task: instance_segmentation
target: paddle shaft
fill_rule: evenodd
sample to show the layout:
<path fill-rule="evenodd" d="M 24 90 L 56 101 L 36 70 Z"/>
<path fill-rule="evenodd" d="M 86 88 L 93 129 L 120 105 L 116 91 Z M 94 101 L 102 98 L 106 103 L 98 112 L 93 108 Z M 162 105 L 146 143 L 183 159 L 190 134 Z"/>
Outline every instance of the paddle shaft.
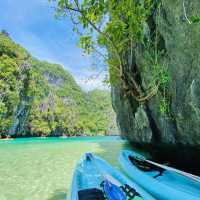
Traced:
<path fill-rule="evenodd" d="M 148 160 L 145 161 L 151 164 L 155 165 L 164 169 L 172 171 L 185 176 L 194 180 L 200 182 L 200 177 L 194 175 L 180 170 L 167 166 L 161 164 Z"/>

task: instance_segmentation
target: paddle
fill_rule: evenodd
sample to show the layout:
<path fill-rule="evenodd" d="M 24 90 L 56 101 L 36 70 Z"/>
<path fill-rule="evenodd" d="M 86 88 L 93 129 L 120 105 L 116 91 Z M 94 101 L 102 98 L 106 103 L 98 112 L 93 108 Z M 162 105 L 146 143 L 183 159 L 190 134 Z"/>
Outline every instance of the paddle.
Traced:
<path fill-rule="evenodd" d="M 126 196 L 125 195 L 119 187 L 108 180 L 104 180 L 103 185 L 104 191 L 108 200 L 126 200 Z"/>
<path fill-rule="evenodd" d="M 165 165 L 159 164 L 155 162 L 148 160 L 144 160 L 149 163 L 157 166 L 167 170 L 172 171 L 187 177 L 199 182 L 200 182 L 200 177 L 196 176 L 186 172 L 173 168 Z"/>
<path fill-rule="evenodd" d="M 101 175 L 103 179 L 103 183 L 102 185 L 105 193 L 108 200 L 126 200 L 126 196 L 125 195 L 121 189 L 120 186 L 122 185 L 119 182 L 112 177 L 107 174 L 106 175 L 102 173 L 102 172 L 99 168 L 94 159 L 92 154 L 90 153 L 86 153 L 86 159 L 88 159 L 93 162 L 93 163 L 97 170 Z"/>

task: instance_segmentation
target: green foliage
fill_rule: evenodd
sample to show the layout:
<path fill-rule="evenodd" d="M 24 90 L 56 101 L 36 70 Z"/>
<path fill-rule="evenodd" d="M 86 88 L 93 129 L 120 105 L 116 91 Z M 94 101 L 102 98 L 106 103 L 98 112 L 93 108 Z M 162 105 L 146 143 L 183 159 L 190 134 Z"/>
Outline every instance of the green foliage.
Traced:
<path fill-rule="evenodd" d="M 0 132 L 5 132 L 8 128 L 12 122 L 12 113 L 14 112 L 16 105 L 19 101 L 19 97 L 18 90 L 20 86 L 20 74 L 19 76 L 20 70 L 19 66 L 16 61 L 13 57 L 13 51 L 9 49 L 8 51 L 5 46 L 6 43 L 8 47 L 13 47 L 8 42 L 10 39 L 0 34 L 0 50 L 1 54 L 0 59 L 0 122 L 1 120 L 0 127 Z M 5 38 L 6 42 L 3 41 L 3 38 Z"/>
<path fill-rule="evenodd" d="M 16 136 L 25 135 L 38 136 L 43 136 L 76 135 L 81 135 L 86 134 L 90 135 L 103 134 L 107 132 L 109 124 L 113 118 L 114 114 L 112 110 L 110 96 L 109 92 L 101 91 L 94 91 L 86 93 L 82 91 L 70 74 L 59 65 L 37 60 L 29 55 L 23 48 L 16 44 L 5 34 L 0 34 L 0 136 L 4 136 L 10 133 Z"/>
<path fill-rule="evenodd" d="M 159 74 L 159 79 L 160 87 L 162 87 L 162 88 L 166 86 L 170 81 L 171 79 L 167 70 L 165 69 L 166 70 L 162 70 Z"/>
<path fill-rule="evenodd" d="M 169 111 L 169 105 L 167 100 L 166 99 L 162 99 L 159 105 L 159 110 L 162 115 L 166 115 Z"/>
<path fill-rule="evenodd" d="M 0 56 L 2 56 L 4 54 L 11 58 L 15 58 L 16 63 L 21 64 L 23 60 L 29 56 L 29 54 L 20 46 L 12 42 L 11 38 L 7 36 L 6 37 L 4 33 L 0 33 Z"/>
<path fill-rule="evenodd" d="M 83 50 L 84 48 L 84 51 L 85 53 L 90 54 L 91 53 L 93 49 L 92 48 L 93 44 L 91 36 L 81 36 L 80 39 L 80 45 L 79 45 Z"/>
<path fill-rule="evenodd" d="M 111 104 L 111 100 L 110 93 L 108 92 L 103 91 L 99 90 L 93 90 L 95 91 L 88 92 L 87 98 L 87 102 L 86 109 L 90 110 L 88 121 L 87 120 L 88 126 L 88 131 L 89 129 L 94 130 L 89 132 L 92 134 L 98 132 L 103 134 L 109 131 L 108 128 L 113 119 L 114 113 L 110 108 Z M 105 128 L 106 126 L 106 130 Z"/>
<path fill-rule="evenodd" d="M 193 23 L 200 23 L 200 16 L 196 15 L 195 15 L 191 17 L 190 21 Z"/>
<path fill-rule="evenodd" d="M 126 52 L 128 52 L 124 50 L 129 48 L 131 43 L 134 45 L 139 42 L 143 41 L 144 24 L 150 14 L 152 7 L 154 4 L 152 0 L 135 1 L 131 0 L 122 0 L 118 1 L 114 0 L 85 0 L 81 1 L 71 0 L 59 0 L 55 1 L 49 1 L 55 3 L 57 8 L 56 16 L 69 16 L 74 24 L 73 30 L 80 35 L 80 46 L 84 49 L 86 53 L 91 53 L 93 49 L 100 48 L 106 48 L 109 55 L 104 55 L 104 60 L 107 56 L 106 60 L 109 66 L 110 76 L 110 80 L 111 84 L 119 83 L 121 80 L 123 64 L 123 57 Z"/>
<path fill-rule="evenodd" d="M 168 66 L 162 63 L 163 50 L 159 50 L 159 34 L 157 28 L 159 24 L 160 10 L 162 5 L 162 1 L 145 0 L 141 1 L 127 0 L 122 0 L 118 1 L 114 0 L 85 0 L 81 1 L 73 0 L 55 0 L 54 2 L 57 8 L 56 16 L 69 16 L 74 24 L 74 31 L 78 33 L 80 37 L 80 46 L 84 49 L 86 53 L 91 53 L 94 49 L 98 48 L 106 49 L 108 53 L 104 57 L 109 67 L 109 80 L 112 85 L 116 85 L 121 84 L 138 102 L 143 103 L 156 94 L 158 90 L 160 90 L 165 100 L 162 101 L 160 107 L 161 113 L 165 113 L 167 104 L 164 92 L 170 83 L 170 78 L 168 70 Z M 135 69 L 137 72 L 131 72 L 126 69 L 132 68 L 133 61 L 135 58 L 134 51 L 138 46 L 143 47 L 143 51 L 148 52 L 149 55 L 146 58 L 143 68 L 147 68 L 144 71 Z M 147 25 L 149 18 L 152 14 L 153 11 L 155 15 L 155 32 L 148 35 Z M 145 76 L 144 80 L 138 81 L 136 77 Z M 196 16 L 192 18 L 195 23 L 200 19 Z M 141 86 L 141 82 L 145 82 L 145 86 Z M 130 77 L 130 73 L 135 73 Z M 151 52 L 153 48 L 153 53 Z"/>

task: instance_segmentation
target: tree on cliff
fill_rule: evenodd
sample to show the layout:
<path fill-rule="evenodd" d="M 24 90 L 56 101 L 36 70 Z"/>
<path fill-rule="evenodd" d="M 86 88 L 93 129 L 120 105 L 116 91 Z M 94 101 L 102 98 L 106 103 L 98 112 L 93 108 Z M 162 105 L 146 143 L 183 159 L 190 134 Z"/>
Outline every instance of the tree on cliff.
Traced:
<path fill-rule="evenodd" d="M 86 53 L 90 53 L 94 51 L 98 52 L 109 65 L 110 82 L 114 85 L 121 85 L 127 93 L 131 94 L 137 102 L 144 102 L 156 94 L 158 89 L 159 83 L 156 81 L 149 83 L 146 88 L 142 87 L 137 67 L 135 67 L 135 72 L 133 77 L 126 78 L 128 74 L 126 69 L 131 67 L 133 65 L 134 55 L 133 48 L 135 48 L 138 42 L 144 42 L 145 23 L 155 5 L 152 0 L 137 1 L 129 0 L 122 0 L 118 1 L 114 0 L 110 0 L 106 1 L 102 0 L 86 0 L 82 1 L 76 0 L 59 0 L 57 1 L 53 1 L 56 7 L 57 16 L 69 16 L 74 25 L 74 31 L 80 35 L 80 46 L 84 49 Z M 131 55 L 129 60 L 124 59 L 128 54 Z M 102 49 L 107 49 L 107 54 L 104 54 Z"/>
<path fill-rule="evenodd" d="M 9 37 L 10 36 L 8 32 L 4 29 L 1 30 L 1 34 L 2 34 L 7 37 Z"/>

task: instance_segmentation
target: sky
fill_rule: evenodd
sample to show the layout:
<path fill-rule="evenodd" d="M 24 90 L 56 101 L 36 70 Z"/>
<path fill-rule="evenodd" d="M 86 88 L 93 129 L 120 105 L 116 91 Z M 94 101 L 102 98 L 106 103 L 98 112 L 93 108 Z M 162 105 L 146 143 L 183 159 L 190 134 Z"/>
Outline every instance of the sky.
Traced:
<path fill-rule="evenodd" d="M 77 45 L 78 41 L 78 37 L 73 33 L 72 29 L 72 25 L 67 18 L 58 20 L 54 18 L 55 11 L 53 7 L 48 3 L 48 0 L 0 0 L 0 30 L 5 29 L 10 35 L 13 40 L 21 45 L 25 48 L 35 57 L 39 59 L 48 61 L 52 63 L 56 63 L 60 64 L 73 75 L 79 85 L 85 90 L 90 90 L 96 88 L 106 89 L 106 87 L 102 84 L 103 74 L 99 76 L 97 80 L 89 78 L 93 75 L 98 74 L 98 69 L 97 72 L 90 69 L 95 61 L 93 56 L 84 55 L 81 49 Z"/>

